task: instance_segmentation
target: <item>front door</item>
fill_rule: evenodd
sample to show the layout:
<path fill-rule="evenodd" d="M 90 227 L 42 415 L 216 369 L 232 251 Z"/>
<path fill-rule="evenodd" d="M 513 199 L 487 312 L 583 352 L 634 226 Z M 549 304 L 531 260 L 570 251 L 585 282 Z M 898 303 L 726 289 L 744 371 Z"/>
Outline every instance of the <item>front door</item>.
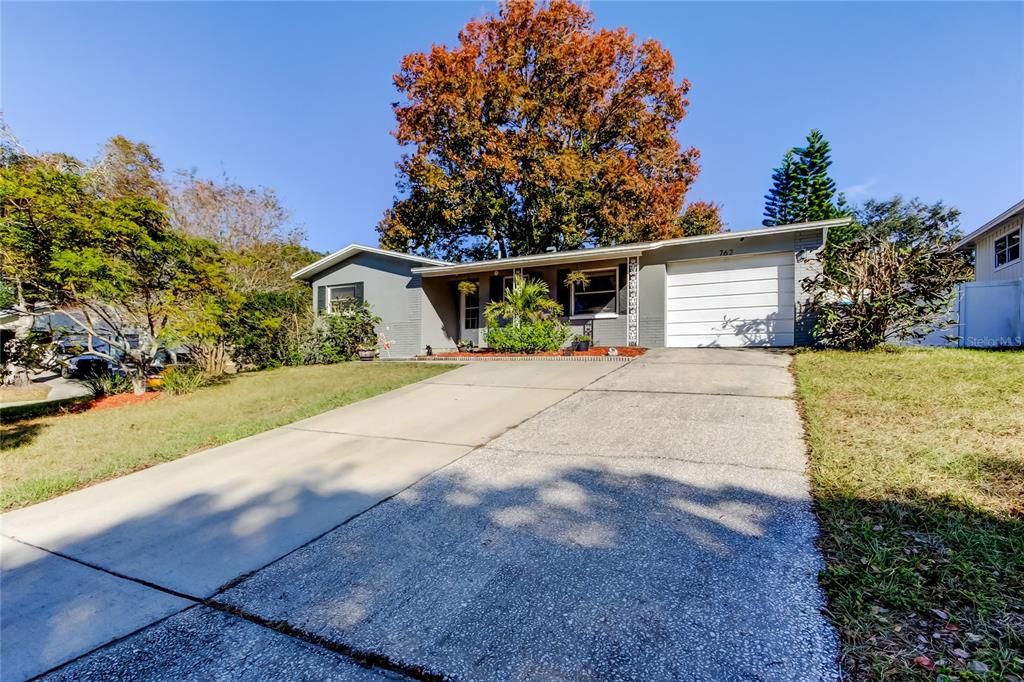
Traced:
<path fill-rule="evenodd" d="M 475 346 L 479 346 L 481 341 L 480 337 L 481 313 L 479 290 L 471 293 L 465 292 L 460 292 L 460 339 L 464 341 L 471 341 Z"/>

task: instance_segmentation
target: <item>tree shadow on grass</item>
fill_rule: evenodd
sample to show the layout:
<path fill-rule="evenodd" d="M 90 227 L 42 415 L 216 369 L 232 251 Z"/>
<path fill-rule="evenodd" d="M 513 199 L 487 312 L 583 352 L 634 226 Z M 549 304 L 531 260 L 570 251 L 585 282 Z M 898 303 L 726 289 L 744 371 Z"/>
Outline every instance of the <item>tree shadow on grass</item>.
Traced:
<path fill-rule="evenodd" d="M 42 429 L 42 425 L 38 423 L 16 423 L 11 424 L 7 422 L 0 426 L 0 451 L 7 450 L 12 450 L 30 444 L 38 435 Z"/>
<path fill-rule="evenodd" d="M 914 659 L 921 655 L 937 665 L 937 672 L 958 675 L 973 661 L 984 663 L 993 679 L 1012 679 L 1010 675 L 1024 676 L 1024 518 L 1010 514 L 998 515 L 976 511 L 949 499 L 867 500 L 844 494 L 825 495 L 817 502 L 822 530 L 820 545 L 827 563 L 821 582 L 829 601 L 829 613 L 842 635 L 841 664 L 851 680 L 931 678 L 931 673 Z"/>

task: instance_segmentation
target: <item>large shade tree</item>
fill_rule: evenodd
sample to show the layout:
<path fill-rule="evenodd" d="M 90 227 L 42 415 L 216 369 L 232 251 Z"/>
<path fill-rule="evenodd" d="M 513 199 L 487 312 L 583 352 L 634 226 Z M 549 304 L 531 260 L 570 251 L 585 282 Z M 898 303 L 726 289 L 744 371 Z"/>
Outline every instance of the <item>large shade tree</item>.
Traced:
<path fill-rule="evenodd" d="M 161 346 L 217 333 L 226 307 L 233 303 L 219 250 L 209 241 L 192 238 L 170 229 L 165 207 L 148 195 L 98 189 L 123 185 L 107 183 L 110 177 L 96 177 L 87 166 L 66 155 L 33 156 L 22 153 L 5 153 L 0 168 L 0 278 L 11 283 L 14 308 L 28 317 L 63 309 L 77 328 L 70 330 L 105 342 L 93 351 L 121 368 L 131 378 L 136 391 L 145 390 L 145 377 Z"/>
<path fill-rule="evenodd" d="M 682 148 L 675 136 L 686 111 L 689 82 L 675 79 L 673 56 L 655 40 L 639 41 L 624 29 L 596 29 L 591 11 L 568 0 L 555 0 L 539 5 L 529 0 L 503 2 L 497 15 L 472 20 L 461 30 L 457 47 L 434 46 L 430 52 L 407 54 L 394 81 L 403 99 L 394 105 L 397 140 L 409 149 L 399 163 L 399 195 L 378 226 L 382 246 L 457 260 L 473 257 L 522 255 L 541 252 L 549 247 L 570 248 L 680 236 L 678 220 L 686 192 L 697 174 L 697 150 Z"/>
<path fill-rule="evenodd" d="M 169 212 L 172 226 L 181 232 L 211 241 L 221 247 L 227 256 L 227 267 L 236 289 L 245 296 L 260 292 L 305 290 L 306 285 L 290 280 L 291 273 L 318 259 L 322 255 L 302 245 L 306 235 L 304 230 L 294 223 L 274 190 L 266 187 L 251 188 L 243 186 L 226 177 L 219 181 L 200 178 L 193 173 L 181 173 L 169 193 Z"/>

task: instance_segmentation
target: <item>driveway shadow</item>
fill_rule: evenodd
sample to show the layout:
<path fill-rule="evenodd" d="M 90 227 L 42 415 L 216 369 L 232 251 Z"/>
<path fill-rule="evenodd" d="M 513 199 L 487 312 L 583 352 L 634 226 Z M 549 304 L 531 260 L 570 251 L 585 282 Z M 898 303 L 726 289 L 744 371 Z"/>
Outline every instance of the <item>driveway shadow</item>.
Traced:
<path fill-rule="evenodd" d="M 821 567 L 814 546 L 816 526 L 796 474 L 764 471 L 757 483 L 734 472 L 673 461 L 606 460 L 483 451 L 449 467 L 215 598 L 219 603 L 394 661 L 397 665 L 466 680 L 513 679 L 835 679 L 836 637 L 822 616 L 817 574 Z"/>
<path fill-rule="evenodd" d="M 711 467 L 676 461 L 581 458 L 481 450 L 473 453 L 250 576 L 240 576 L 212 599 L 211 605 L 405 671 L 470 680 L 513 679 L 834 679 L 835 637 L 821 615 L 816 576 L 821 567 L 813 546 L 816 528 L 799 476 L 781 471 L 744 472 L 743 467 Z M 259 553 L 270 535 L 302 531 L 291 523 L 317 509 L 343 520 L 354 490 L 323 492 L 312 473 L 284 488 L 235 502 L 231 491 L 190 497 L 155 512 L 66 543 L 59 551 L 75 556 L 97 551 L 118 552 L 118 541 L 144 534 L 201 548 L 182 555 L 180 570 L 189 571 L 189 562 L 232 562 L 222 548 Z M 24 590 L 3 602 L 4 638 L 17 629 L 20 640 L 37 642 L 35 648 L 60 652 L 71 622 L 81 633 L 107 632 L 89 648 L 127 634 L 99 627 L 99 623 L 128 622 L 124 609 L 85 589 L 64 603 L 53 593 L 41 618 L 37 591 Z M 133 636 L 104 650 L 101 662 L 91 660 L 90 675 L 152 680 L 158 655 L 140 651 Z M 204 679 L 230 675 L 229 658 L 210 654 L 218 644 L 206 642 L 195 673 Z M 61 677 L 75 680 L 78 661 L 59 670 Z M 81 652 L 64 651 L 54 665 L 89 650 L 80 642 Z M 14 569 L 31 577 L 32 563 Z M 144 654 L 147 667 L 133 665 Z"/>

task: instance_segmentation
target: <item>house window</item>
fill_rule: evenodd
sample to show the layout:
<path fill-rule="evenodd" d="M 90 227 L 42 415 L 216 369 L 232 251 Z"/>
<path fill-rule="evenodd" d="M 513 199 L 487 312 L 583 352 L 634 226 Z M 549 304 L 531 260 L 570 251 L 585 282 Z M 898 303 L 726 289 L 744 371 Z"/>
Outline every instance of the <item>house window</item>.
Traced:
<path fill-rule="evenodd" d="M 608 315 L 614 315 L 618 313 L 618 292 L 619 288 L 617 268 L 585 271 L 591 282 L 585 287 L 572 282 L 570 289 L 570 308 L 573 316 Z"/>
<path fill-rule="evenodd" d="M 1021 230 L 1018 229 L 999 238 L 995 242 L 995 267 L 998 268 L 1017 261 L 1021 258 Z"/>
<path fill-rule="evenodd" d="M 353 305 L 357 302 L 356 295 L 356 285 L 352 284 L 346 285 L 334 286 L 328 287 L 328 307 L 331 312 L 339 312 L 343 310 L 347 307 Z"/>
<path fill-rule="evenodd" d="M 471 329 L 478 329 L 480 325 L 480 302 L 479 291 L 472 292 L 463 294 L 463 310 L 464 328 L 468 330 Z"/>

